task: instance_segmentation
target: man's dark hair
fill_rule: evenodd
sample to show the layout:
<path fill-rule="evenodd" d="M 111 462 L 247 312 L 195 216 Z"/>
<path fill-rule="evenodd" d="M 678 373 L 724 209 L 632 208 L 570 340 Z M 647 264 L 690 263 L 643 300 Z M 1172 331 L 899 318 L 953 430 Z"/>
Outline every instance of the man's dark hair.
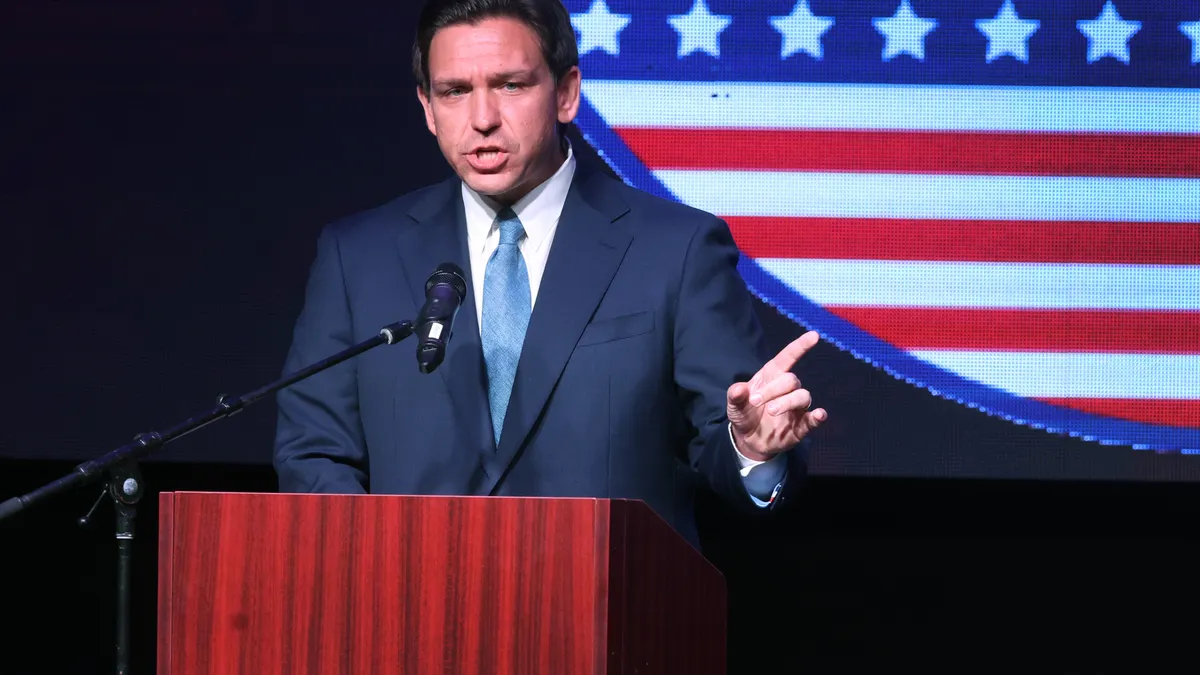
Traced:
<path fill-rule="evenodd" d="M 431 43 L 437 31 L 448 26 L 459 24 L 474 24 L 488 18 L 507 17 L 521 21 L 533 30 L 539 39 L 543 56 L 550 69 L 556 83 L 573 67 L 578 65 L 579 57 L 575 34 L 568 12 L 559 0 L 427 0 L 419 18 L 416 38 L 413 48 L 413 73 L 419 87 L 428 95 L 430 88 L 428 57 Z"/>

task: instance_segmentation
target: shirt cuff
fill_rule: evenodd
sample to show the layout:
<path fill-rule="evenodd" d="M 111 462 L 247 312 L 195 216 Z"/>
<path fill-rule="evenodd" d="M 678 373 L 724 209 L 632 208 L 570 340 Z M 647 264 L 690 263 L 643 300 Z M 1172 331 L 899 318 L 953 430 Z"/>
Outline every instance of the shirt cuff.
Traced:
<path fill-rule="evenodd" d="M 782 454 L 777 455 L 766 461 L 753 460 L 744 456 L 737 447 L 732 434 L 732 424 L 728 424 L 728 431 L 730 442 L 735 451 L 741 477 L 744 485 L 752 500 L 760 507 L 767 507 L 774 501 L 782 487 L 786 466 L 786 460 Z"/>

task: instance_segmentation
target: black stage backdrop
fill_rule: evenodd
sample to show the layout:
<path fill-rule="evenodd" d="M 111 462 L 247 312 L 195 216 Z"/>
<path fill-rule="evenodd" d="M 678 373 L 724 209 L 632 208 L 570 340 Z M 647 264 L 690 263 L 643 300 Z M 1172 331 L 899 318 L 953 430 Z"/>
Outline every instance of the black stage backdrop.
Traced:
<path fill-rule="evenodd" d="M 0 9 L 3 98 L 0 108 L 0 215 L 11 239 L 3 249 L 5 392 L 0 440 L 0 499 L 25 492 L 68 472 L 74 464 L 210 408 L 219 393 L 241 393 L 278 378 L 318 230 L 325 223 L 450 174 L 421 118 L 406 63 L 417 2 L 351 5 L 260 0 L 235 3 L 32 3 Z M 934 397 L 822 344 L 803 364 L 800 373 L 832 415 L 807 493 L 790 517 L 762 525 L 737 521 L 717 503 L 702 504 L 705 552 L 727 573 L 732 593 L 731 661 L 736 671 L 843 671 L 884 665 L 971 669 L 1001 664 L 1069 672 L 1105 672 L 1127 656 L 1152 671 L 1149 661 L 1187 655 L 1182 640 L 1200 594 L 1193 579 L 1200 472 L 1194 459 L 1099 446 L 1017 427 Z M 75 525 L 99 494 L 99 486 L 74 492 L 0 526 L 0 600 L 11 625 L 0 633 L 0 674 L 112 672 L 115 576 L 112 510 L 103 504 L 88 530 Z M 150 489 L 138 518 L 134 673 L 153 668 L 156 499 L 160 490 L 275 490 L 269 459 L 275 408 L 266 401 L 163 450 L 144 466 Z M 780 347 L 799 333 L 797 325 L 760 305 L 772 346 Z"/>

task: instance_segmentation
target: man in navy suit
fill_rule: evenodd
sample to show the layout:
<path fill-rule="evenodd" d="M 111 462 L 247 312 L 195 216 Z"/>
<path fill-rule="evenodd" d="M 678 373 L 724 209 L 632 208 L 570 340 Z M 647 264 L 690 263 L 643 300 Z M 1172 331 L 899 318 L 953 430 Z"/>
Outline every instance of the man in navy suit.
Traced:
<path fill-rule="evenodd" d="M 559 0 L 431 0 L 422 12 L 412 59 L 428 127 L 458 176 L 331 225 L 322 232 L 285 370 L 293 371 L 376 334 L 382 326 L 419 313 L 429 273 L 446 261 L 464 269 L 468 289 L 442 364 L 432 374 L 421 374 L 409 350 L 384 346 L 280 392 L 275 465 L 284 492 L 496 495 L 630 498 L 644 500 L 688 540 L 698 543 L 692 505 L 697 489 L 709 489 L 748 513 L 769 512 L 788 500 L 806 472 L 805 437 L 827 418 L 791 370 L 818 339 L 811 331 L 768 359 L 748 291 L 736 270 L 738 254 L 726 224 L 710 214 L 646 194 L 577 161 L 562 128 L 574 119 L 580 102 L 580 74 L 573 26 Z"/>

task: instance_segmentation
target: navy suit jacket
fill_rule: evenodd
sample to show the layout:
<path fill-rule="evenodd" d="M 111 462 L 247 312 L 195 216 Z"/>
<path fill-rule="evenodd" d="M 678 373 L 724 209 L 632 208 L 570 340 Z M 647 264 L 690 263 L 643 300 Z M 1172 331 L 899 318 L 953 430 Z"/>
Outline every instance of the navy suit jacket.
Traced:
<path fill-rule="evenodd" d="M 528 328 L 499 447 L 493 442 L 482 352 L 471 280 L 442 364 L 432 375 L 417 371 L 414 340 L 376 349 L 279 392 L 275 464 L 282 492 L 492 495 L 628 498 L 643 500 L 691 542 L 699 543 L 692 509 L 696 489 L 710 489 L 748 514 L 770 511 L 787 502 L 806 470 L 803 448 L 789 453 L 784 489 L 769 507 L 756 506 L 745 489 L 727 428 L 726 391 L 732 383 L 749 379 L 768 359 L 749 293 L 735 267 L 739 255 L 726 224 L 710 214 L 647 194 L 580 163 L 564 206 Z M 470 274 L 460 180 L 454 177 L 323 229 L 285 368 L 289 373 L 377 334 L 381 326 L 416 315 L 424 302 L 427 276 L 442 262 L 454 262 Z"/>

